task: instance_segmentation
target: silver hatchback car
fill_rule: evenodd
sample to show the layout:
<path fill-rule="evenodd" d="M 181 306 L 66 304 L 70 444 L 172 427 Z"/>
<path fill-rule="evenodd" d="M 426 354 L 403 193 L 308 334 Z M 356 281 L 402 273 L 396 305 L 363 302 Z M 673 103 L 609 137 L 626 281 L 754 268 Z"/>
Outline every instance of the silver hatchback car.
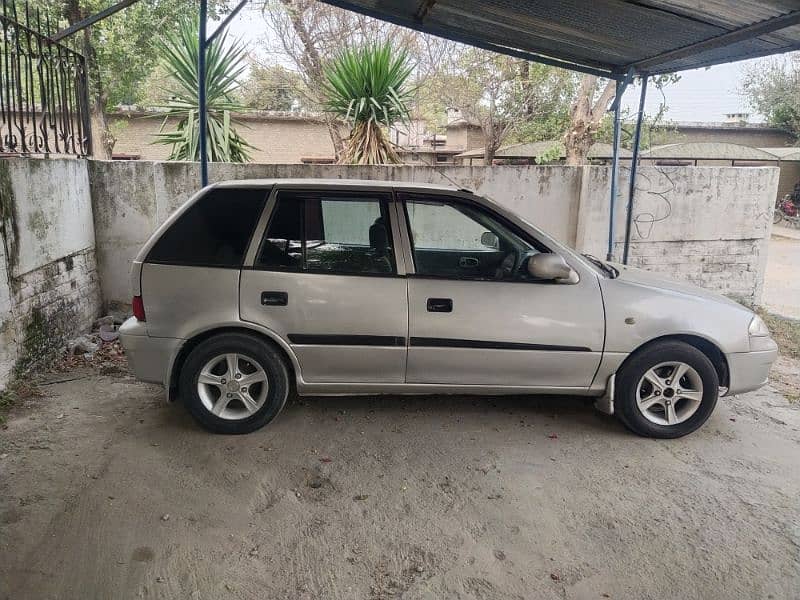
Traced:
<path fill-rule="evenodd" d="M 341 180 L 258 180 L 221 183 L 201 190 L 170 217 L 150 238 L 132 264 L 133 316 L 121 327 L 121 338 L 137 378 L 165 385 L 171 399 L 180 398 L 200 424 L 217 433 L 248 433 L 266 424 L 282 410 L 293 382 L 299 395 L 410 394 L 557 394 L 595 396 L 598 409 L 618 416 L 631 431 L 647 436 L 672 438 L 687 434 L 706 422 L 721 393 L 742 393 L 764 385 L 778 350 L 762 320 L 748 309 L 722 296 L 576 253 L 503 208 L 466 190 L 421 184 Z"/>

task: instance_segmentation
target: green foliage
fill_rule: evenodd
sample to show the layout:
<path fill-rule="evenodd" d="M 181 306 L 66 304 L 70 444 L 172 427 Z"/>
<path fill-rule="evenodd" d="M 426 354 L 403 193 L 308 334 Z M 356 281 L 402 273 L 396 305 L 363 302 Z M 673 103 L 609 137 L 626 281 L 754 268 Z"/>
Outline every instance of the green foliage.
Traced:
<path fill-rule="evenodd" d="M 95 24 L 88 30 L 97 70 L 90 68 L 90 74 L 99 77 L 100 81 L 91 81 L 96 90 L 102 90 L 105 106 L 112 107 L 122 104 L 134 104 L 148 101 L 143 94 L 142 84 L 158 62 L 158 37 L 156 33 L 173 27 L 176 22 L 197 14 L 197 3 L 187 0 L 141 0 L 122 11 Z M 81 18 L 96 13 L 110 6 L 109 0 L 31 0 L 31 6 L 40 8 L 50 15 L 53 29 L 59 29 L 67 24 L 66 17 L 74 6 L 78 5 Z M 228 0 L 210 0 L 210 9 L 213 15 L 228 4 Z M 83 36 L 79 33 L 70 37 L 70 42 L 82 50 Z"/>
<path fill-rule="evenodd" d="M 434 44 L 435 54 L 430 61 L 430 71 L 421 87 L 421 100 L 427 113 L 444 112 L 444 108 L 456 108 L 467 121 L 481 126 L 488 147 L 493 151 L 498 147 L 509 143 L 543 141 L 560 138 L 569 121 L 569 110 L 577 81 L 575 74 L 568 71 L 449 42 Z"/>
<path fill-rule="evenodd" d="M 199 104 L 197 90 L 199 77 L 197 65 L 199 53 L 198 31 L 199 23 L 196 17 L 182 20 L 175 30 L 167 33 L 159 45 L 164 65 L 170 77 L 170 100 L 163 108 L 167 111 L 155 143 L 172 145 L 170 160 L 199 160 Z M 249 152 L 253 147 L 242 138 L 233 126 L 231 112 L 243 108 L 233 98 L 239 86 L 237 81 L 246 70 L 244 48 L 238 41 L 228 42 L 227 33 L 222 33 L 208 49 L 206 64 L 208 151 L 209 160 L 216 162 L 245 162 L 250 159 Z M 174 131 L 164 131 L 175 120 L 178 128 Z"/>
<path fill-rule="evenodd" d="M 563 144 L 559 143 L 555 143 L 538 156 L 535 157 L 535 161 L 537 165 L 552 163 L 558 160 L 563 155 L 564 149 Z"/>
<path fill-rule="evenodd" d="M 800 57 L 793 56 L 789 58 L 777 58 L 762 62 L 747 69 L 741 87 L 741 91 L 755 109 L 766 117 L 771 125 L 786 129 L 800 136 Z"/>
<path fill-rule="evenodd" d="M 272 65 L 266 66 L 258 64 L 252 64 L 248 77 L 241 87 L 240 94 L 241 101 L 244 106 L 258 110 L 289 111 L 304 107 L 301 91 L 304 85 L 302 77 L 299 73 L 285 68 L 280 65 Z"/>
<path fill-rule="evenodd" d="M 406 85 L 413 68 L 409 63 L 405 49 L 395 49 L 389 42 L 380 44 L 368 44 L 358 48 L 345 50 L 326 67 L 324 88 L 325 104 L 326 109 L 352 123 L 353 129 L 339 162 L 346 164 L 375 164 L 399 162 L 399 158 L 384 134 L 383 128 L 398 122 L 406 122 L 410 119 L 408 105 L 412 98 L 413 91 Z"/>

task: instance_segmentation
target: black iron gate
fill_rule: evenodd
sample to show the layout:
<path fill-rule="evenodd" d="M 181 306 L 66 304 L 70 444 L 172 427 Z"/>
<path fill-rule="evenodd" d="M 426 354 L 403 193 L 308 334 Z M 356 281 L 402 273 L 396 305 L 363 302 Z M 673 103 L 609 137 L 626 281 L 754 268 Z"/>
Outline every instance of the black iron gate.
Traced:
<path fill-rule="evenodd" d="M 91 154 L 88 83 L 84 56 L 66 45 L 52 40 L 50 17 L 43 16 L 38 8 L 32 10 L 26 2 L 19 10 L 14 0 L 3 0 L 0 15 L 2 37 L 0 41 L 0 154 L 61 154 L 83 156 Z"/>

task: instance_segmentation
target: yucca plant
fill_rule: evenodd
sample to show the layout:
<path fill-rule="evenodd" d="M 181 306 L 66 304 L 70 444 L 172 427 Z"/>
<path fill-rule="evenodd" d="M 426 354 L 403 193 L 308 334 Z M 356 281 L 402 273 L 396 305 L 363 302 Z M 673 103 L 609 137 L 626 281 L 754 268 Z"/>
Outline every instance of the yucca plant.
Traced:
<path fill-rule="evenodd" d="M 164 120 L 154 143 L 172 145 L 172 150 L 168 160 L 199 160 L 199 126 L 198 69 L 199 44 L 198 35 L 199 21 L 195 18 L 180 22 L 177 28 L 167 33 L 159 44 L 164 67 L 170 75 L 171 86 L 169 90 L 170 101 L 162 108 L 166 109 Z M 229 42 L 224 31 L 207 50 L 206 65 L 207 112 L 207 147 L 209 160 L 216 162 L 245 162 L 250 160 L 249 150 L 254 148 L 236 132 L 230 112 L 243 109 L 235 100 L 233 95 L 239 86 L 238 80 L 246 70 L 245 49 L 239 41 Z M 167 131 L 170 121 L 177 120 L 177 130 Z"/>
<path fill-rule="evenodd" d="M 413 91 L 406 85 L 413 68 L 409 63 L 406 50 L 395 50 L 390 43 L 379 44 L 369 44 L 356 49 L 345 50 L 326 67 L 325 74 L 324 92 L 326 109 L 352 123 L 351 133 L 339 158 L 339 164 L 379 164 L 400 162 L 397 152 L 385 135 L 385 129 L 398 122 L 406 122 L 410 119 L 408 105 Z"/>

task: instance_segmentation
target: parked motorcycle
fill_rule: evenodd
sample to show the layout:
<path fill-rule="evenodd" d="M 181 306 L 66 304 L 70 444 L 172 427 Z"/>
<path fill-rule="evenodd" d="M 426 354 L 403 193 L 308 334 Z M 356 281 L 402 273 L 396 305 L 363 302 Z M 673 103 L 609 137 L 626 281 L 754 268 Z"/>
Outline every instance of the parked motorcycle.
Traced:
<path fill-rule="evenodd" d="M 787 194 L 781 199 L 777 199 L 773 217 L 773 225 L 785 221 L 789 226 L 800 227 L 800 208 L 791 195 Z"/>

